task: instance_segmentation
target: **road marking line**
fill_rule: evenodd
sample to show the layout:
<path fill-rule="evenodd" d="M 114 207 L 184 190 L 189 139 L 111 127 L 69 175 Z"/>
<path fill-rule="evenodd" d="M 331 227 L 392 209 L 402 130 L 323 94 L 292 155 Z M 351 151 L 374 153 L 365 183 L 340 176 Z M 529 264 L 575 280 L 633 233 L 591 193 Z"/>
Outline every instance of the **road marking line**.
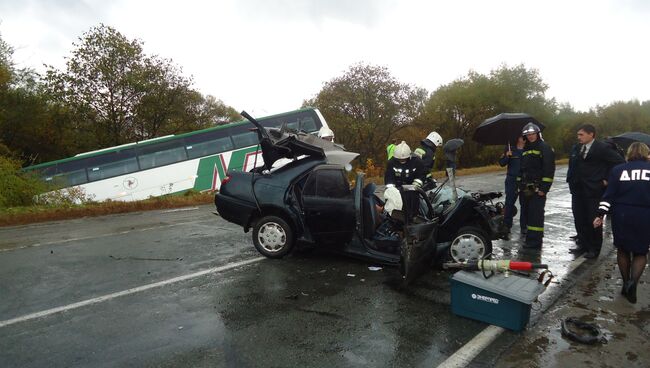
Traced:
<path fill-rule="evenodd" d="M 59 240 L 41 243 L 36 243 L 15 248 L 4 249 L 0 249 L 0 253 L 10 251 L 27 248 L 66 243 L 76 241 L 108 237 L 116 235 L 122 235 L 127 234 L 133 232 L 141 232 L 169 227 L 177 226 L 182 225 L 199 222 L 203 221 L 190 221 L 188 222 L 184 222 L 164 225 L 132 230 L 126 230 L 124 231 L 106 234 L 91 236 L 75 238 Z"/>
<path fill-rule="evenodd" d="M 478 334 L 471 340 L 459 349 L 438 366 L 438 368 L 465 367 L 470 364 L 472 360 L 500 336 L 506 329 L 496 326 L 490 325 Z M 576 259 L 570 264 L 564 277 L 569 275 L 587 259 L 582 256 Z"/>
<path fill-rule="evenodd" d="M 437 367 L 440 368 L 465 367 L 483 350 L 499 337 L 505 330 L 504 328 L 492 325 L 490 325 L 477 335 L 460 349 Z"/>
<path fill-rule="evenodd" d="M 170 213 L 179 212 L 195 210 L 199 208 L 200 207 L 191 207 L 187 208 L 183 208 L 167 210 L 162 212 L 163 213 Z"/>
<path fill-rule="evenodd" d="M 137 287 L 106 295 L 63 306 L 50 309 L 18 317 L 0 322 L 0 328 L 14 324 L 27 321 L 78 308 L 103 302 L 120 297 L 179 282 L 188 280 L 209 274 L 221 272 L 234 268 L 258 262 L 266 258 L 264 257 L 259 257 L 246 260 L 193 273 L 158 282 Z"/>

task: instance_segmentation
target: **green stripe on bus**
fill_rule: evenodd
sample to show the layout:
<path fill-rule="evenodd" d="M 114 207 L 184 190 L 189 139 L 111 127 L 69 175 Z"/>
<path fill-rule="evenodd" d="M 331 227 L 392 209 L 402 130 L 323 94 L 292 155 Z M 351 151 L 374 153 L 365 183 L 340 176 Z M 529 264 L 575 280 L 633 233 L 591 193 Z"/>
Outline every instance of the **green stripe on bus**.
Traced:
<path fill-rule="evenodd" d="M 250 155 L 249 159 L 254 160 L 255 156 L 251 154 L 257 151 L 257 145 L 252 147 L 244 148 L 233 151 L 225 167 L 224 163 L 226 159 L 226 154 L 220 154 L 200 159 L 196 174 L 197 176 L 195 182 L 194 189 L 200 191 L 212 189 L 216 189 L 220 182 L 226 177 L 227 171 L 242 171 L 247 156 Z M 257 158 L 257 166 L 263 165 L 263 158 L 261 156 Z M 253 161 L 247 164 L 252 167 Z"/>

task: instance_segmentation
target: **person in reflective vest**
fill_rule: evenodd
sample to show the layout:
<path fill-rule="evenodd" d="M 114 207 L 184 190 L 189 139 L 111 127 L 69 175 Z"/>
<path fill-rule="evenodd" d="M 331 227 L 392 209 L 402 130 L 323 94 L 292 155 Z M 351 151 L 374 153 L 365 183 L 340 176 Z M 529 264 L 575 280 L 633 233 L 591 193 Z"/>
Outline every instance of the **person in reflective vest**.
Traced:
<path fill-rule="evenodd" d="M 434 166 L 435 162 L 435 154 L 437 147 L 441 147 L 443 143 L 443 138 L 435 131 L 428 134 L 426 138 L 422 140 L 420 146 L 413 152 L 415 156 L 419 157 L 422 161 L 424 167 L 427 172 L 425 179 L 426 182 L 433 182 L 432 174 L 432 170 Z"/>
<path fill-rule="evenodd" d="M 542 140 L 539 127 L 532 122 L 523 127 L 522 134 L 527 140 L 522 154 L 520 175 L 517 179 L 519 183 L 519 191 L 522 198 L 522 212 L 526 219 L 526 234 L 524 248 L 542 248 L 544 232 L 544 215 L 546 198 L 552 184 L 555 170 L 555 155 L 553 150 L 547 143 Z"/>
<path fill-rule="evenodd" d="M 421 188 L 424 182 L 426 171 L 421 160 L 417 157 L 411 155 L 411 148 L 403 141 L 395 147 L 394 155 L 387 165 L 384 178 L 386 189 L 395 188 L 399 189 L 403 197 L 403 211 L 410 217 L 418 212 L 420 204 L 418 197 L 413 192 L 409 191 L 405 192 L 401 190 L 403 185 L 413 185 Z"/>
<path fill-rule="evenodd" d="M 387 160 L 391 160 L 393 157 L 397 142 L 397 140 L 393 140 L 387 147 Z"/>
<path fill-rule="evenodd" d="M 394 156 L 388 163 L 385 173 L 384 182 L 387 187 L 394 186 L 400 187 L 399 186 L 412 184 L 421 187 L 426 174 L 425 170 L 420 159 L 416 157 L 411 156 L 411 148 L 403 141 L 395 147 Z"/>
<path fill-rule="evenodd" d="M 647 262 L 647 256 L 650 245 L 650 228 L 648 219 L 650 219 L 650 163 L 648 159 L 650 152 L 648 146 L 640 142 L 636 142 L 631 144 L 626 155 L 627 162 L 616 166 L 612 169 L 608 181 L 608 185 L 599 204 L 598 215 L 593 221 L 593 225 L 596 229 L 602 226 L 604 214 L 611 214 L 613 242 L 617 250 L 617 261 L 623 281 L 623 287 L 621 292 L 632 304 L 637 302 L 636 289 Z"/>

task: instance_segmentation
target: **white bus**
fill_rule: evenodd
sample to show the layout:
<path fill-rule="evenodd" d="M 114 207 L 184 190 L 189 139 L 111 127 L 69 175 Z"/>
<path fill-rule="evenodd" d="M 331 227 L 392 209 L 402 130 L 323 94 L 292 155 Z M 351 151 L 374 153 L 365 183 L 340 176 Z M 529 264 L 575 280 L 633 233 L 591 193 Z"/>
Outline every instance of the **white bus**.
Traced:
<path fill-rule="evenodd" d="M 141 200 L 150 197 L 183 192 L 192 189 L 199 191 L 217 190 L 228 170 L 242 170 L 247 171 L 263 164 L 261 155 L 258 159 L 258 137 L 253 124 L 245 120 L 238 122 L 183 134 L 162 137 L 80 154 L 73 157 L 26 167 L 25 171 L 34 172 L 45 181 L 52 184 L 55 189 L 70 188 L 81 188 L 87 196 L 97 201 L 112 200 L 126 201 Z M 307 108 L 257 119 L 265 127 L 279 127 L 284 124 L 290 129 L 316 134 L 320 128 L 328 125 L 317 109 Z"/>

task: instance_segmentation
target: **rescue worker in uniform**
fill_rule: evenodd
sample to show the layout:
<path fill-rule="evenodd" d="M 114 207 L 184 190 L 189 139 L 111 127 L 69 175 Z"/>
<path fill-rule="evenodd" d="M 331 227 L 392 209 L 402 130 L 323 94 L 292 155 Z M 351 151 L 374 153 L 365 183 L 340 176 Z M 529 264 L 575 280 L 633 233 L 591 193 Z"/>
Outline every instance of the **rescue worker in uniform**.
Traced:
<path fill-rule="evenodd" d="M 408 185 L 412 184 L 421 187 L 423 183 L 426 173 L 421 160 L 416 157 L 411 156 L 411 149 L 403 140 L 400 144 L 396 145 L 393 157 L 388 163 L 385 173 L 384 182 L 386 187 Z"/>
<path fill-rule="evenodd" d="M 526 234 L 524 248 L 542 248 L 544 225 L 544 209 L 547 195 L 553 182 L 555 167 L 555 154 L 551 147 L 541 139 L 539 127 L 531 122 L 525 125 L 521 134 L 527 138 L 522 155 L 520 176 L 518 177 L 520 192 L 522 199 L 522 216 L 526 216 Z"/>
<path fill-rule="evenodd" d="M 505 152 L 499 160 L 499 165 L 503 167 L 507 165 L 507 172 L 505 180 L 505 189 L 506 197 L 504 210 L 504 223 L 508 229 L 508 233 L 507 237 L 509 238 L 509 232 L 513 225 L 513 219 L 515 211 L 515 203 L 519 196 L 520 209 L 522 206 L 522 199 L 519 195 L 519 191 L 517 187 L 517 177 L 519 176 L 521 167 L 521 160 L 524 148 L 526 142 L 524 136 L 519 136 L 513 148 L 509 143 L 505 148 Z M 526 234 L 526 218 L 524 213 L 520 210 L 520 234 Z"/>
<path fill-rule="evenodd" d="M 400 189 L 404 185 L 414 185 L 421 188 L 423 184 L 426 174 L 422 161 L 418 157 L 412 156 L 410 147 L 403 140 L 400 144 L 396 145 L 393 158 L 388 162 L 385 173 L 384 180 L 387 191 L 392 188 Z M 404 210 L 410 214 L 414 214 L 418 212 L 419 205 L 419 201 L 417 197 L 409 196 L 403 196 Z"/>
<path fill-rule="evenodd" d="M 420 146 L 414 152 L 415 155 L 421 159 L 424 167 L 427 172 L 425 178 L 425 183 L 436 183 L 432 177 L 432 170 L 434 166 L 435 162 L 435 154 L 437 147 L 442 146 L 443 140 L 441 135 L 434 131 L 429 133 L 426 138 L 421 141 Z"/>
<path fill-rule="evenodd" d="M 632 304 L 637 302 L 637 286 L 647 263 L 647 256 L 650 245 L 650 229 L 647 222 L 650 217 L 650 163 L 648 159 L 650 151 L 647 145 L 640 142 L 635 142 L 629 147 L 626 155 L 627 163 L 615 166 L 611 171 L 608 181 L 608 185 L 598 208 L 598 216 L 593 221 L 593 226 L 597 228 L 602 227 L 604 214 L 611 214 L 613 239 L 614 244 L 617 249 L 617 261 L 623 281 L 623 287 L 621 292 Z"/>

